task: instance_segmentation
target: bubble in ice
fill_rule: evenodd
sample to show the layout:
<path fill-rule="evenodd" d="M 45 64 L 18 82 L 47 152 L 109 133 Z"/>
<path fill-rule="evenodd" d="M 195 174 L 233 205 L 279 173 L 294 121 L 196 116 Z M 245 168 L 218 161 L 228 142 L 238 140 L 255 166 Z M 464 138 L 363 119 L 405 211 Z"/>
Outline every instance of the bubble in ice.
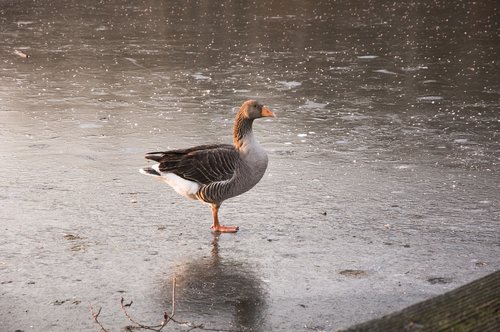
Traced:
<path fill-rule="evenodd" d="M 422 96 L 417 98 L 417 100 L 422 101 L 438 101 L 443 99 L 444 98 L 440 96 L 436 96 L 432 95 L 433 96 Z"/>
<path fill-rule="evenodd" d="M 398 165 L 395 165 L 394 168 L 396 169 L 405 170 L 403 169 L 408 169 L 412 168 L 412 166 L 407 164 L 402 164 Z"/>
<path fill-rule="evenodd" d="M 385 74 L 393 75 L 397 75 L 397 73 L 384 69 L 377 69 L 379 70 L 374 70 L 374 72 Z"/>
<path fill-rule="evenodd" d="M 307 137 L 307 134 L 305 133 L 301 133 L 296 136 L 300 137 Z"/>
<path fill-rule="evenodd" d="M 457 138 L 459 139 L 455 139 L 454 142 L 455 143 L 461 144 L 465 144 L 469 142 L 468 139 L 464 138 Z"/>
<path fill-rule="evenodd" d="M 379 57 L 376 55 L 361 55 L 356 57 L 359 59 L 374 59 Z"/>
<path fill-rule="evenodd" d="M 80 126 L 79 127 L 83 129 L 92 129 L 101 128 L 102 126 L 101 124 L 93 123 L 82 123 L 78 125 Z"/>
<path fill-rule="evenodd" d="M 419 65 L 417 66 L 410 66 L 401 68 L 403 71 L 408 72 L 412 72 L 424 69 L 428 69 L 428 67 L 427 66 Z"/>
<path fill-rule="evenodd" d="M 18 21 L 15 23 L 19 26 L 29 25 L 34 23 L 34 21 Z"/>
<path fill-rule="evenodd" d="M 134 65 L 141 68 L 146 68 L 137 62 L 139 61 L 136 60 L 136 59 L 128 57 L 125 57 L 124 59 L 130 62 Z"/>
<path fill-rule="evenodd" d="M 202 74 L 198 72 L 198 73 L 193 74 L 192 77 L 196 79 L 197 80 L 211 80 L 211 78 Z"/>
<path fill-rule="evenodd" d="M 312 109 L 315 108 L 323 108 L 327 106 L 327 103 L 320 103 L 309 100 L 307 100 L 304 105 L 304 108 Z"/>
<path fill-rule="evenodd" d="M 302 85 L 302 83 L 297 81 L 279 81 L 276 83 L 278 83 L 284 86 L 285 88 L 290 89 L 296 88 Z"/>
<path fill-rule="evenodd" d="M 330 67 L 330 70 L 339 71 L 348 71 L 352 69 L 351 67 L 345 66 L 338 66 L 334 67 Z"/>

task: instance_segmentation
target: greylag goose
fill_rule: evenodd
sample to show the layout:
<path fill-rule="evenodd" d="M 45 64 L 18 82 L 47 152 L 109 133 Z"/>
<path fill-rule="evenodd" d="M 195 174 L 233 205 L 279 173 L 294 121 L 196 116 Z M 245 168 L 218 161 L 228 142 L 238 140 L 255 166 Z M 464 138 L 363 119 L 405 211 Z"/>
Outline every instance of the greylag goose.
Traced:
<path fill-rule="evenodd" d="M 256 140 L 252 130 L 253 121 L 258 118 L 265 117 L 272 117 L 276 115 L 270 109 L 254 100 L 244 102 L 236 116 L 233 129 L 233 144 L 225 144 L 203 145 L 190 148 L 158 152 L 153 152 L 146 154 L 145 158 L 159 163 L 153 166 L 140 169 L 141 173 L 160 178 L 173 188 L 177 193 L 188 198 L 210 204 L 212 209 L 213 221 L 211 228 L 216 232 L 226 232 L 233 233 L 238 231 L 238 226 L 224 226 L 219 223 L 218 212 L 222 202 L 229 198 L 237 196 L 247 191 L 256 185 L 263 176 L 267 167 L 268 159 L 266 152 Z"/>

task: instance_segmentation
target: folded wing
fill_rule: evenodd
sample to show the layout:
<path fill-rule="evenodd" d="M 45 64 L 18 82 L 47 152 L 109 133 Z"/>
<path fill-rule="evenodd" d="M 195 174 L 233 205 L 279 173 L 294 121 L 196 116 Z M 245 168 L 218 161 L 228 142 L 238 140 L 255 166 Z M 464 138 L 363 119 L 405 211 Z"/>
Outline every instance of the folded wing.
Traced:
<path fill-rule="evenodd" d="M 173 173 L 185 179 L 197 182 L 204 185 L 216 182 L 228 180 L 232 178 L 240 158 L 239 154 L 235 149 L 233 145 L 225 144 L 217 145 L 204 145 L 186 149 L 173 150 L 162 152 L 154 152 L 146 154 L 146 159 L 154 160 L 159 163 L 160 172 Z"/>

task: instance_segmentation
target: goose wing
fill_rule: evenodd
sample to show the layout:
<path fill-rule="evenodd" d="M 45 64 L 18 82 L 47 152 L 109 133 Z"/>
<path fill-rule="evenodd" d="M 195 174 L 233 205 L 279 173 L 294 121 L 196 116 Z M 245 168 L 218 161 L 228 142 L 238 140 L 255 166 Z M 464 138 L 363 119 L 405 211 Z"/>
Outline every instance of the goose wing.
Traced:
<path fill-rule="evenodd" d="M 159 171 L 173 173 L 185 179 L 197 182 L 204 185 L 220 181 L 228 180 L 233 177 L 237 164 L 241 158 L 233 145 L 225 144 L 219 145 L 203 145 L 192 148 L 148 153 L 145 158 L 159 162 Z"/>

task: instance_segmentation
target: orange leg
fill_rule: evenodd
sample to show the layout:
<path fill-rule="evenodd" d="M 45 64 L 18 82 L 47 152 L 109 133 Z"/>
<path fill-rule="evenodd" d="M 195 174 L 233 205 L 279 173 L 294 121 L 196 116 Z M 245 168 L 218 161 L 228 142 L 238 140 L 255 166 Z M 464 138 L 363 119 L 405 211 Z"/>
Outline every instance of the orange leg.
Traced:
<path fill-rule="evenodd" d="M 240 228 L 236 226 L 226 226 L 220 225 L 218 217 L 218 211 L 220 206 L 216 204 L 212 204 L 213 223 L 211 227 L 211 228 L 214 232 L 233 233 L 237 232 Z"/>

